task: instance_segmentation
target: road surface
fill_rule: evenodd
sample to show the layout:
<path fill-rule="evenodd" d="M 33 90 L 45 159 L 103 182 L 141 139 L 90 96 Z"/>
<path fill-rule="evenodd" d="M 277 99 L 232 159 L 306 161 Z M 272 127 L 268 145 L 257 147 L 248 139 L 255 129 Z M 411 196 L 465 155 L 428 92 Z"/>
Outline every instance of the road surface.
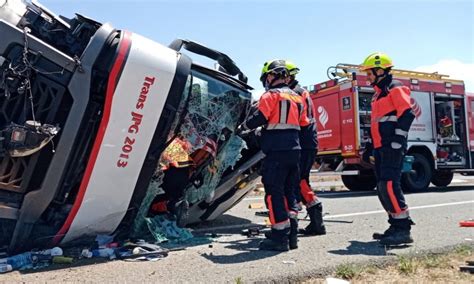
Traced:
<path fill-rule="evenodd" d="M 227 213 L 215 221 L 195 227 L 195 234 L 203 234 L 207 232 L 217 233 L 217 238 L 210 244 L 191 246 L 181 251 L 172 252 L 169 256 L 156 262 L 133 262 L 115 261 L 93 264 L 80 262 L 73 267 L 63 266 L 55 266 L 42 270 L 9 273 L 0 276 L 1 281 L 50 282 L 76 281 L 99 282 L 103 281 L 132 282 L 183 283 L 220 283 L 241 281 L 245 282 L 294 280 L 318 274 L 341 264 L 350 262 L 359 263 L 383 261 L 395 257 L 392 255 L 420 253 L 440 250 L 461 244 L 473 245 L 474 228 L 462 228 L 458 226 L 459 221 L 474 218 L 474 179 L 456 176 L 454 186 L 441 190 L 433 188 L 427 192 L 407 194 L 406 198 L 411 210 L 412 219 L 418 224 L 413 229 L 414 244 L 410 246 L 387 250 L 371 239 L 373 231 L 382 231 L 387 228 L 386 216 L 374 192 L 320 192 L 319 196 L 324 206 L 327 235 L 314 237 L 300 237 L 299 249 L 284 253 L 263 252 L 257 250 L 258 244 L 263 237 L 248 238 L 240 234 L 241 229 L 265 223 L 265 218 L 254 214 L 265 209 L 250 209 L 249 204 L 264 204 L 261 196 L 248 197 Z M 301 221 L 299 226 L 304 226 L 309 222 Z"/>

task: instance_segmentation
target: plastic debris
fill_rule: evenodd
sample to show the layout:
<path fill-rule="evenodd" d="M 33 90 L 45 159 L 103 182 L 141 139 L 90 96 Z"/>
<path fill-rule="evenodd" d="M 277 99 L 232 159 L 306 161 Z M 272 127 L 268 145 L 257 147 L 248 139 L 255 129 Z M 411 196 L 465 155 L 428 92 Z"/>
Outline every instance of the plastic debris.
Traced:
<path fill-rule="evenodd" d="M 262 209 L 264 208 L 264 204 L 262 203 L 252 203 L 249 205 L 249 209 Z"/>
<path fill-rule="evenodd" d="M 255 212 L 255 214 L 256 216 L 267 217 L 269 216 L 269 212 L 267 211 L 257 211 L 259 212 Z"/>
<path fill-rule="evenodd" d="M 460 271 L 463 272 L 469 272 L 470 274 L 474 274 L 474 261 L 466 261 L 466 264 L 468 264 L 464 266 L 460 266 Z"/>
<path fill-rule="evenodd" d="M 465 221 L 462 221 L 458 224 L 462 227 L 474 227 L 474 220 L 469 220 Z"/>
<path fill-rule="evenodd" d="M 0 273 L 5 273 L 13 270 L 12 266 L 10 264 L 2 263 L 4 264 L 0 264 Z"/>
<path fill-rule="evenodd" d="M 253 227 L 251 228 L 247 228 L 249 229 L 242 230 L 241 234 L 246 236 L 248 237 L 257 236 L 261 233 L 259 228 L 257 227 Z"/>
<path fill-rule="evenodd" d="M 113 242 L 114 236 L 108 235 L 97 235 L 95 240 L 97 243 L 99 247 L 105 246 Z"/>
<path fill-rule="evenodd" d="M 81 253 L 81 256 L 85 258 L 91 258 L 93 257 L 93 253 L 88 249 L 83 249 Z"/>
<path fill-rule="evenodd" d="M 147 243 L 143 241 L 140 241 L 135 243 L 129 242 L 124 244 L 124 246 L 120 248 L 117 252 L 119 258 L 128 261 L 156 261 L 165 257 L 168 256 L 169 250 L 166 249 L 154 244 Z"/>
<path fill-rule="evenodd" d="M 115 251 L 113 248 L 98 248 L 100 249 L 96 249 L 92 250 L 92 256 L 95 257 L 100 257 L 104 258 L 115 259 L 116 258 Z"/>
<path fill-rule="evenodd" d="M 53 247 L 55 248 L 45 250 L 26 252 L 19 254 L 7 257 L 0 259 L 0 273 L 3 273 L 15 270 L 21 270 L 33 268 L 40 268 L 48 266 L 53 260 L 53 257 L 62 256 L 63 250 L 59 247 Z"/>
<path fill-rule="evenodd" d="M 58 264 L 69 264 L 73 263 L 73 259 L 72 257 L 58 256 L 54 256 L 52 260 L 53 263 Z"/>

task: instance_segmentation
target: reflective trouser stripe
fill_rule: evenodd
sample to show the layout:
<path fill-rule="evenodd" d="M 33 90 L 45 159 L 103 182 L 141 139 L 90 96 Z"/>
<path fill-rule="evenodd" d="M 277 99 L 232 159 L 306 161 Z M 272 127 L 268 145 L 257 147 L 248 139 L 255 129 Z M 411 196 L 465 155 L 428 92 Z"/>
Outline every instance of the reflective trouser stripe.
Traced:
<path fill-rule="evenodd" d="M 293 219 L 297 219 L 298 213 L 299 212 L 293 211 L 289 211 L 289 218 Z"/>
<path fill-rule="evenodd" d="M 388 182 L 387 180 L 387 189 L 390 200 L 392 204 L 392 206 L 395 212 L 392 213 L 399 215 L 402 211 L 399 205 L 396 197 L 393 190 L 393 183 L 390 179 Z"/>
<path fill-rule="evenodd" d="M 318 203 L 319 203 L 317 197 L 312 190 L 308 183 L 305 179 L 302 179 L 300 182 L 300 189 L 301 195 L 307 208 L 313 206 Z"/>
<path fill-rule="evenodd" d="M 409 217 L 410 217 L 409 212 L 409 210 L 407 209 L 403 210 L 398 214 L 394 213 L 389 213 L 392 218 L 397 219 L 405 219 Z"/>
<path fill-rule="evenodd" d="M 269 216 L 270 222 L 272 225 L 276 223 L 275 218 L 275 216 L 273 210 L 273 206 L 271 198 L 271 195 L 268 195 L 267 198 L 267 204 L 269 211 Z"/>
<path fill-rule="evenodd" d="M 289 219 L 286 220 L 279 223 L 273 224 L 272 225 L 272 229 L 278 230 L 282 230 L 290 227 L 290 223 Z"/>

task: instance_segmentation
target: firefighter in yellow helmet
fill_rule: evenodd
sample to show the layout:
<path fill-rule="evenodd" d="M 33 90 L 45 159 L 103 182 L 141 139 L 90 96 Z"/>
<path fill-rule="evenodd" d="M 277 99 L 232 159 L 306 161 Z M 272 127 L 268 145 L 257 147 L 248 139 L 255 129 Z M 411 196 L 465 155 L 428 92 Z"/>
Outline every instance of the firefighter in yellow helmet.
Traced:
<path fill-rule="evenodd" d="M 375 90 L 371 105 L 371 136 L 375 161 L 375 170 L 377 181 L 377 190 L 379 199 L 388 214 L 390 227 L 383 233 L 377 233 L 373 234 L 374 239 L 379 239 L 382 245 L 399 245 L 413 242 L 410 231 L 413 224 L 408 209 L 400 184 L 403 161 L 407 148 L 407 142 L 408 132 L 415 117 L 411 107 L 410 98 L 410 89 L 398 81 L 392 79 L 391 70 L 393 66 L 392 60 L 385 53 L 377 52 L 368 56 L 362 64 L 362 70 L 366 72 L 367 78 Z"/>
<path fill-rule="evenodd" d="M 269 217 L 272 227 L 269 237 L 261 242 L 259 248 L 265 250 L 285 251 L 297 248 L 297 217 L 298 209 L 294 195 L 298 188 L 299 180 L 299 172 L 300 146 L 299 135 L 300 127 L 308 125 L 308 120 L 305 113 L 301 97 L 288 87 L 287 79 L 289 75 L 284 60 L 273 60 L 265 63 L 263 67 L 260 79 L 266 91 L 260 98 L 256 111 L 239 128 L 243 130 L 251 130 L 263 125 L 261 133 L 260 146 L 265 156 L 262 167 L 262 180 L 265 190 L 265 202 L 269 211 Z"/>
<path fill-rule="evenodd" d="M 297 192 L 297 201 L 305 204 L 310 221 L 309 225 L 305 229 L 301 229 L 300 232 L 306 235 L 322 235 L 326 234 L 326 231 L 322 216 L 322 204 L 321 202 L 314 193 L 310 186 L 309 181 L 310 172 L 315 160 L 318 145 L 315 115 L 316 111 L 312 100 L 308 92 L 303 88 L 299 86 L 296 76 L 300 70 L 293 62 L 287 60 L 286 65 L 289 72 L 289 87 L 299 95 L 302 97 L 304 105 L 307 110 L 307 115 L 310 122 L 308 126 L 302 127 L 300 133 L 301 154 L 300 165 L 300 183 L 299 192 Z"/>

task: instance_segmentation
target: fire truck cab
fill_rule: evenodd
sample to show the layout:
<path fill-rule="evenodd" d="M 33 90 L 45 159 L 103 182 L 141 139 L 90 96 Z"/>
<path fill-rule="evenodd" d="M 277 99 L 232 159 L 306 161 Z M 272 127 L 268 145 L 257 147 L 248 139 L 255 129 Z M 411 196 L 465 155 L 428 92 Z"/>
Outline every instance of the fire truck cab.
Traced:
<path fill-rule="evenodd" d="M 414 156 L 412 170 L 402 174 L 402 188 L 407 191 L 421 191 L 427 189 L 430 183 L 436 186 L 446 186 L 450 184 L 455 172 L 472 173 L 474 158 L 474 96 L 466 94 L 463 81 L 450 79 L 448 75 L 401 70 L 392 70 L 393 76 L 411 89 L 411 104 L 416 117 L 409 131 L 407 155 Z M 364 73 L 360 71 L 360 65 L 339 64 L 328 69 L 330 80 L 307 87 L 317 109 L 319 146 L 318 159 L 321 165 L 320 171 L 327 169 L 342 173 L 343 184 L 351 190 L 373 190 L 376 185 L 375 177 L 370 159 L 371 154 L 366 149 L 370 134 L 371 101 L 374 90 L 368 82 Z"/>

